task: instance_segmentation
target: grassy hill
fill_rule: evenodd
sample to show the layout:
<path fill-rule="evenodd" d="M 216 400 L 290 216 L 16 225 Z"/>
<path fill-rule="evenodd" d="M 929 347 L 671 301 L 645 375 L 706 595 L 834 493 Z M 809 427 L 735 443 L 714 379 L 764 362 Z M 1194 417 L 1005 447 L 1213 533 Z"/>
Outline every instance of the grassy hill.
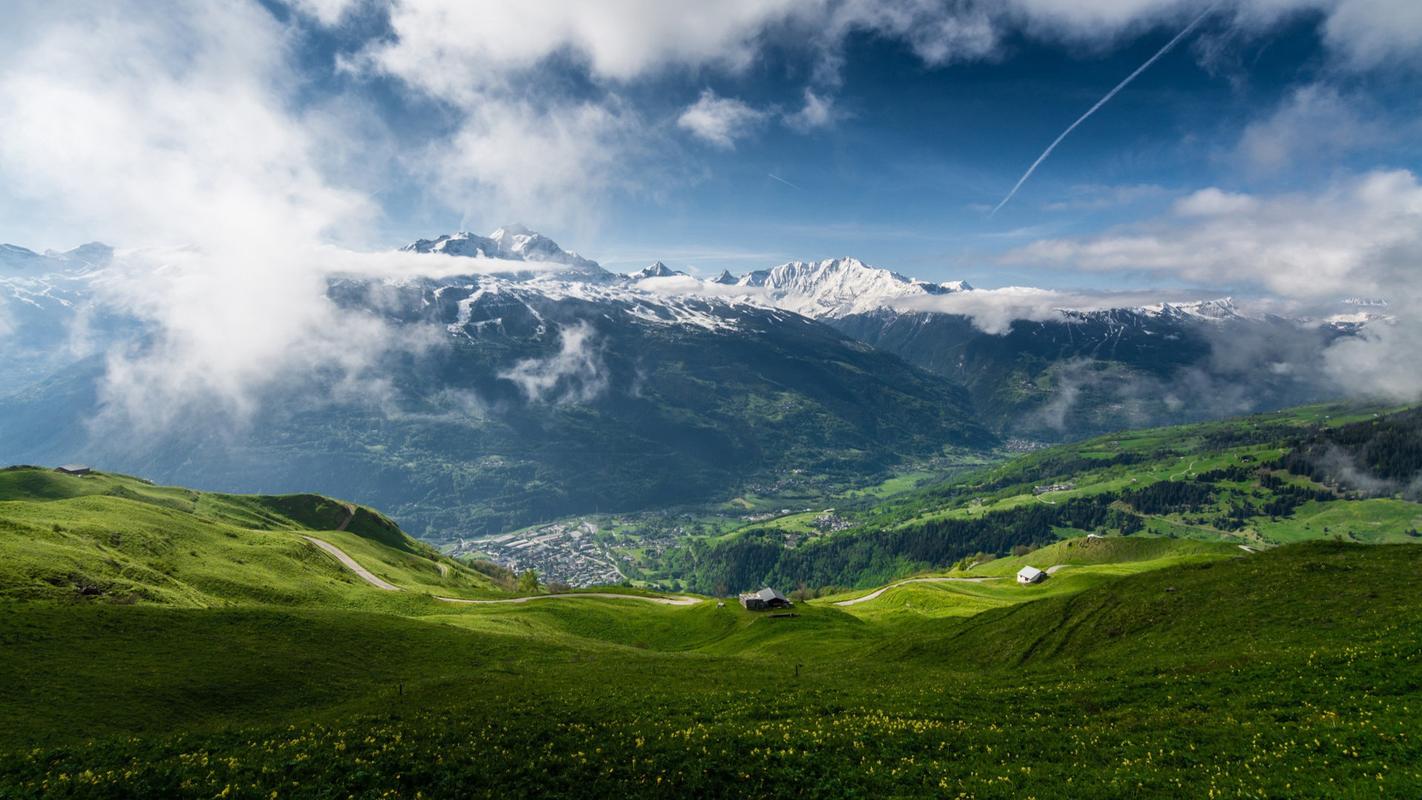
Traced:
<path fill-rule="evenodd" d="M 1150 534 L 1085 538 L 1080 527 L 1060 526 L 1041 546 L 1016 555 L 966 559 L 881 586 L 826 595 L 781 614 L 756 613 L 708 597 L 670 605 L 652 595 L 613 589 L 515 602 L 489 578 L 410 539 L 379 513 L 314 495 L 274 497 L 205 494 L 110 474 L 73 477 L 31 467 L 0 471 L 0 797 L 521 797 L 964 796 L 969 797 L 1416 796 L 1422 788 L 1422 741 L 1416 735 L 1422 685 L 1422 547 L 1327 540 L 1242 548 L 1239 541 Z M 1063 454 L 1039 453 L 1008 466 L 877 507 L 909 530 L 944 497 L 1009 499 Z M 1159 485 L 1182 483 L 1172 455 L 1078 472 L 1078 489 L 1159 473 Z M 380 590 L 304 537 L 325 541 L 399 591 Z M 1044 583 L 1022 587 L 1012 577 L 1022 564 L 1055 568 Z M 1202 483 L 1266 489 L 1230 475 Z M 1232 444 L 1255 449 L 1255 470 L 1272 444 Z M 1328 488 L 1328 476 L 1287 478 Z M 1375 501 L 1350 494 L 1322 505 Z M 452 604 L 437 597 L 499 601 Z M 1174 448 L 1178 435 L 1153 433 Z"/>
<path fill-rule="evenodd" d="M 775 618 L 709 602 L 686 608 L 604 599 L 450 609 L 434 615 L 254 606 L 218 609 L 29 601 L 0 608 L 0 784 L 14 797 L 411 796 L 425 797 L 855 795 L 1018 797 L 1179 796 L 1409 796 L 1422 786 L 1422 742 L 1415 738 L 1415 709 L 1422 700 L 1422 548 L 1316 543 L 1163 568 L 962 617 L 862 616 L 822 603 L 798 606 L 795 617 Z"/>
<path fill-rule="evenodd" d="M 840 513 L 854 522 L 847 531 L 813 537 L 796 547 L 787 547 L 783 530 L 751 527 L 713 540 L 692 541 L 667 557 L 667 570 L 701 592 L 721 586 L 736 590 L 767 583 L 832 592 L 838 587 L 871 587 L 903 575 L 1009 553 L 1087 534 L 1142 534 L 1261 547 L 1320 539 L 1375 543 L 1415 541 L 1422 526 L 1422 503 L 1412 487 L 1422 485 L 1422 467 L 1407 455 L 1422 448 L 1422 413 L 1417 410 L 1318 406 L 1212 423 L 1127 432 L 1025 454 L 1006 463 Z"/>
<path fill-rule="evenodd" d="M 488 596 L 499 591 L 487 577 L 411 538 L 378 512 L 313 495 L 237 496 L 157 486 L 136 478 L 102 473 L 73 476 L 33 467 L 15 467 L 0 473 L 0 599 L 65 601 L 92 597 L 112 602 L 211 607 L 251 604 L 378 608 L 429 601 L 428 593 L 437 591 L 455 596 Z M 303 537 L 309 536 L 337 545 L 379 576 L 412 590 L 412 594 L 386 598 L 366 591 L 366 584 Z"/>

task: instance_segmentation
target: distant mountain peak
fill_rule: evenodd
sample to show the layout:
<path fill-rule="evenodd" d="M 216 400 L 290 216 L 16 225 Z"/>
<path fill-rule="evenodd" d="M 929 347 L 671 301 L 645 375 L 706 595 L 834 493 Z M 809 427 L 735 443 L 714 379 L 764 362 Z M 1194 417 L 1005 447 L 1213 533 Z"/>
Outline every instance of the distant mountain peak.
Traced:
<path fill-rule="evenodd" d="M 596 262 L 562 249 L 556 242 L 519 224 L 502 226 L 487 237 L 466 231 L 443 235 L 433 239 L 420 239 L 401 248 L 404 252 L 427 253 L 440 253 L 453 256 L 476 257 L 502 260 L 553 263 L 566 265 L 571 273 L 584 280 L 605 281 L 613 277 Z"/>
<path fill-rule="evenodd" d="M 661 261 L 656 262 L 630 275 L 635 279 L 641 279 L 667 277 L 682 276 L 687 274 L 686 272 L 671 269 Z"/>
<path fill-rule="evenodd" d="M 727 270 L 723 269 L 720 275 L 710 281 L 711 283 L 723 285 L 735 285 L 739 279 Z"/>
<path fill-rule="evenodd" d="M 948 294 L 972 289 L 966 282 L 931 283 L 906 277 L 896 272 L 868 265 L 856 258 L 842 257 L 813 262 L 793 261 L 769 269 L 749 273 L 736 280 L 737 285 L 762 289 L 778 307 L 815 318 L 835 318 L 891 307 L 899 300 L 907 297 Z"/>

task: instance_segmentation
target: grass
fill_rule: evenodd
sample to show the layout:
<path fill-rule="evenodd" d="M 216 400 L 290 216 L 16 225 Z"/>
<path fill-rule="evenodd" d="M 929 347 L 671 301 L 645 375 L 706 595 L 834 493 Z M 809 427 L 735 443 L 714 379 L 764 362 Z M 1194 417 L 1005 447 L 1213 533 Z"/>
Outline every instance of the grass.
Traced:
<path fill-rule="evenodd" d="M 1074 530 L 1036 551 L 937 574 L 988 581 L 905 584 L 852 607 L 833 604 L 864 590 L 799 603 L 786 615 L 748 612 L 733 601 L 674 606 L 597 595 L 489 605 L 448 605 L 430 595 L 499 596 L 487 579 L 410 539 L 377 513 L 316 496 L 239 497 L 157 487 L 121 475 L 72 478 L 34 470 L 0 471 L 0 798 L 196 797 L 871 797 L 1386 797 L 1422 795 L 1422 604 L 1422 547 L 1307 540 L 1247 554 L 1235 544 L 1151 535 L 1086 539 Z M 1412 503 L 1379 500 L 1302 506 L 1287 524 L 1374 529 L 1373 543 L 1409 519 Z M 380 592 L 301 539 L 326 539 L 404 592 Z M 1040 585 L 1019 586 L 1012 577 L 1022 565 L 1065 566 Z M 1151 523 L 1184 531 L 1186 523 L 1161 517 Z"/>
<path fill-rule="evenodd" d="M 11 603 L 0 620 L 0 781 L 14 797 L 191 796 L 502 796 L 936 796 L 1017 797 L 1196 796 L 1412 796 L 1422 787 L 1422 743 L 1415 736 L 1422 672 L 1422 548 L 1305 543 L 1250 556 L 1165 567 L 956 618 L 898 614 L 867 618 L 814 604 L 783 620 L 708 603 L 686 609 L 612 600 L 466 608 L 426 616 L 284 608 L 209 609 Z"/>
<path fill-rule="evenodd" d="M 98 596 L 114 602 L 213 607 L 254 604 L 352 608 L 381 610 L 428 605 L 430 592 L 459 596 L 488 596 L 498 593 L 487 578 L 407 537 L 377 513 L 311 495 L 276 497 L 243 497 L 152 486 L 140 480 L 117 475 L 67 476 L 40 470 L 0 471 L 0 598 L 63 601 Z M 358 578 L 302 538 L 304 534 L 324 539 L 346 550 L 375 573 L 411 590 L 398 596 L 372 595 Z"/>

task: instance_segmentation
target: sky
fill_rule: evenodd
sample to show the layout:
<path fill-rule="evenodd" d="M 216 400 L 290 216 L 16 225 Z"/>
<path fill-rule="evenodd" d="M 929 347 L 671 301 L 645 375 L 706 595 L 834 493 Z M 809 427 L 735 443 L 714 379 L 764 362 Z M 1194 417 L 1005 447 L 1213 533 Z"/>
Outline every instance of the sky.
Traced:
<path fill-rule="evenodd" d="M 615 270 L 632 271 L 656 259 L 703 276 L 765 268 L 790 260 L 848 256 L 927 280 L 967 280 L 981 290 L 933 300 L 992 334 L 1072 308 L 1231 296 L 1250 311 L 1317 318 L 1352 309 L 1388 316 L 1318 355 L 1333 383 L 1374 397 L 1422 398 L 1422 163 L 1422 4 L 1414 0 L 355 0 L 65 0 L 8 0 L 0 33 L 0 240 L 40 250 L 102 240 L 120 251 L 97 285 L 104 303 L 146 322 L 150 344 L 140 353 L 106 352 L 105 403 L 161 426 L 178 409 L 224 409 L 241 418 L 283 377 L 333 367 L 357 388 L 388 350 L 428 346 L 334 307 L 326 291 L 332 273 L 407 274 L 435 263 L 393 250 L 413 239 L 520 222 Z"/>
<path fill-rule="evenodd" d="M 1092 290 L 1180 287 L 1298 301 L 1380 289 L 1394 273 L 1359 265 L 1367 253 L 1402 243 L 1316 230 L 1321 217 L 1380 232 L 1417 215 L 1422 51 L 1422 5 L 1412 0 L 732 0 L 712 4 L 683 0 L 524 0 L 238 0 L 232 3 L 20 2 L 0 43 L 0 241 L 58 249 L 95 239 L 130 247 L 199 245 L 214 253 L 300 250 L 320 246 L 376 251 L 463 228 L 483 232 L 517 220 L 614 270 L 630 271 L 658 259 L 701 275 L 762 268 L 788 260 L 851 256 L 925 279 Z M 1186 29 L 1179 42 L 1070 133 L 1000 210 L 992 210 L 1061 131 Z"/>

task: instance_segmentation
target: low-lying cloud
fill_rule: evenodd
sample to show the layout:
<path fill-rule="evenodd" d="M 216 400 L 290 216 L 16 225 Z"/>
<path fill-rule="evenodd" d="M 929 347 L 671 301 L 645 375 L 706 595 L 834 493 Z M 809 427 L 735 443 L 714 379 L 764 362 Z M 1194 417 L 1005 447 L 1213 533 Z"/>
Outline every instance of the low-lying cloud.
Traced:
<path fill-rule="evenodd" d="M 1287 304 L 1308 306 L 1355 296 L 1387 300 L 1391 321 L 1369 325 L 1359 336 L 1338 340 L 1322 357 L 1337 383 L 1358 392 L 1410 401 L 1422 395 L 1422 279 L 1422 185 L 1410 170 L 1381 170 L 1338 180 L 1320 192 L 1254 196 L 1207 188 L 1179 201 L 1170 216 L 1120 228 L 1092 238 L 1041 240 L 1008 255 L 1008 262 L 1100 271 L 1150 272 L 1193 283 L 1264 292 Z"/>
<path fill-rule="evenodd" d="M 508 370 L 499 373 L 498 378 L 514 382 L 529 402 L 549 403 L 557 405 L 591 401 L 603 393 L 609 385 L 598 345 L 596 330 L 586 320 L 561 328 L 558 352 L 547 357 L 521 360 Z"/>
<path fill-rule="evenodd" d="M 893 300 L 893 308 L 903 311 L 924 311 L 967 316 L 977 328 L 987 333 L 999 335 L 1009 332 L 1014 321 L 1053 321 L 1063 319 L 1063 310 L 1092 311 L 1148 306 L 1165 301 L 1179 303 L 1210 299 L 1209 293 L 1177 290 L 1163 293 L 1159 290 L 1132 292 L 1078 292 L 1014 286 L 995 289 L 977 289 L 940 295 L 911 295 Z"/>

